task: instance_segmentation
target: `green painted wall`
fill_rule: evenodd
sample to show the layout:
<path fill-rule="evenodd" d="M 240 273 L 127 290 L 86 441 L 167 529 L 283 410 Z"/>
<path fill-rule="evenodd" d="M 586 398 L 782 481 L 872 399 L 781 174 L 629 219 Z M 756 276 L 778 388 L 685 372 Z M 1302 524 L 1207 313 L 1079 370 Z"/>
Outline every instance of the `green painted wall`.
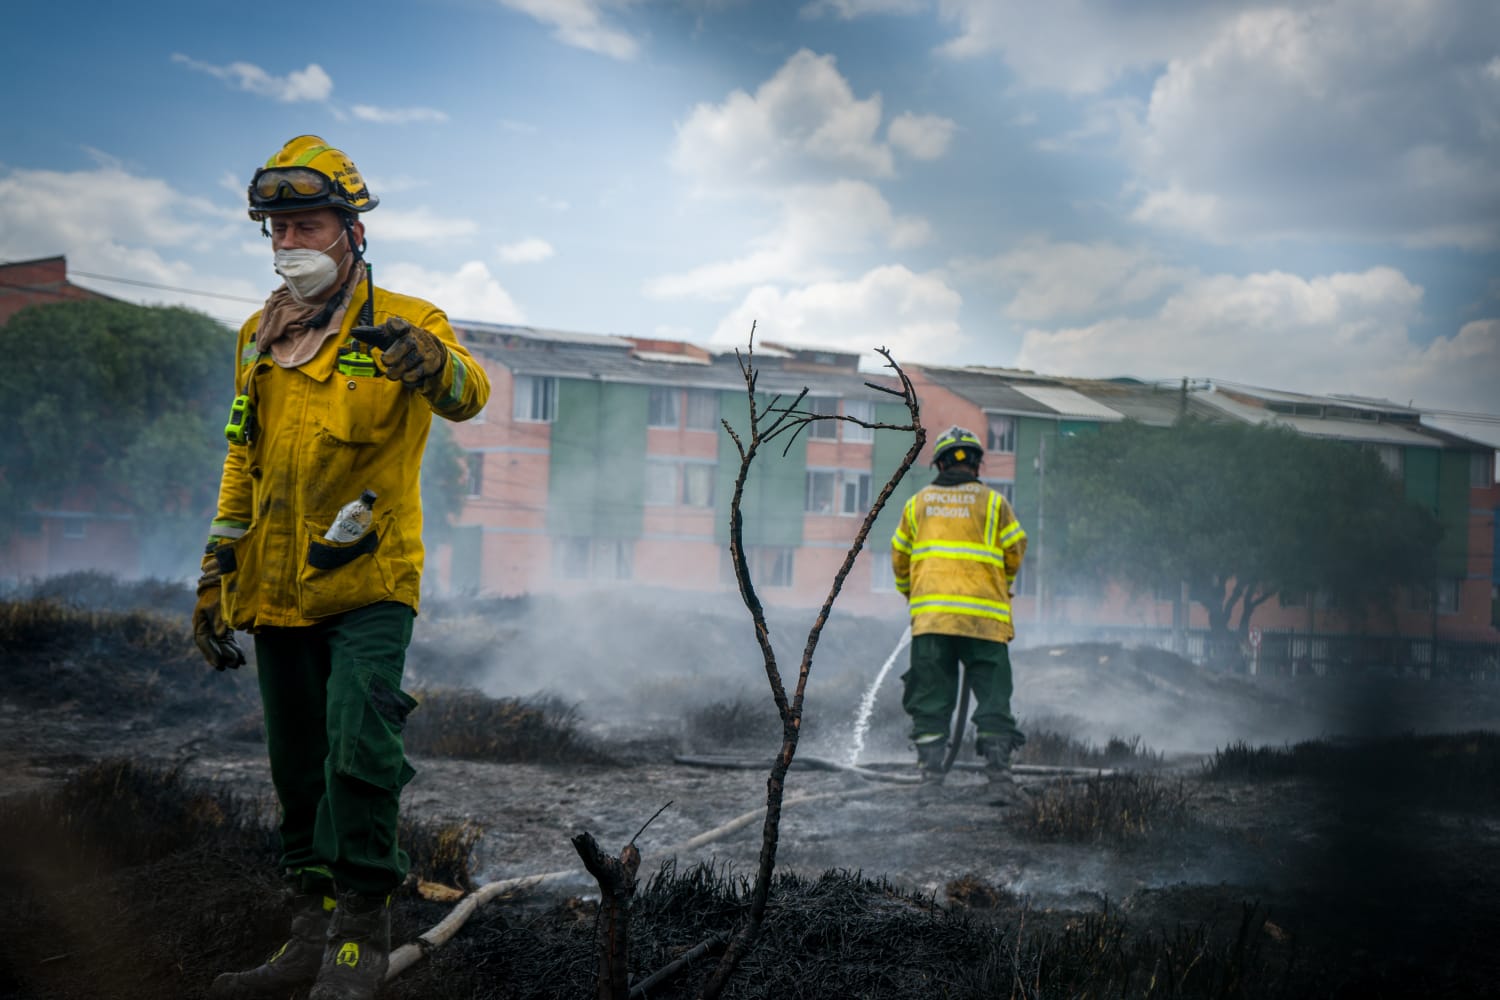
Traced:
<path fill-rule="evenodd" d="M 1439 547 L 1439 572 L 1443 577 L 1463 579 L 1468 571 L 1469 484 L 1470 452 L 1445 449 L 1440 455 L 1438 477 L 1438 517 L 1443 526 L 1443 534 Z"/>
<path fill-rule="evenodd" d="M 1420 504 L 1436 514 L 1444 530 L 1438 552 L 1438 572 L 1441 577 L 1461 578 L 1467 575 L 1469 469 L 1470 452 L 1410 446 L 1404 449 L 1404 491 L 1407 499 Z"/>
<path fill-rule="evenodd" d="M 806 435 L 805 430 L 791 446 L 784 458 L 782 452 L 787 440 L 783 437 L 761 447 L 749 474 L 741 504 L 744 544 L 748 546 L 799 546 L 802 540 L 803 511 L 806 482 Z M 721 426 L 719 433 L 716 491 L 716 541 L 727 545 L 729 538 L 729 512 L 741 460 L 735 444 Z M 750 433 L 747 395 L 742 392 L 725 392 L 720 394 L 720 413 L 748 449 Z M 757 405 L 763 412 L 771 397 L 757 393 Z"/>
<path fill-rule="evenodd" d="M 1014 508 L 1017 516 L 1029 534 L 1033 532 L 1038 519 L 1039 503 L 1039 479 L 1037 464 L 1042 437 L 1047 437 L 1049 457 L 1056 454 L 1058 426 L 1055 421 L 1023 417 L 1017 417 L 1014 493 Z"/>
<path fill-rule="evenodd" d="M 561 378 L 559 382 L 557 412 L 551 431 L 548 528 L 552 535 L 604 539 L 638 538 L 642 532 L 648 388 L 644 387 Z"/>
<path fill-rule="evenodd" d="M 866 540 L 867 547 L 880 558 L 885 558 L 889 550 L 890 539 L 897 527 L 902 509 L 907 499 L 933 479 L 931 469 L 922 465 L 928 447 L 899 483 L 874 523 Z M 872 448 L 871 493 L 872 502 L 899 465 L 912 443 L 912 434 L 891 430 L 875 430 Z M 877 403 L 875 407 L 875 423 L 907 423 L 910 419 L 909 411 L 903 403 Z"/>
<path fill-rule="evenodd" d="M 1406 498 L 1434 511 L 1438 510 L 1438 476 L 1439 454 L 1438 449 L 1423 447 L 1405 447 L 1403 456 L 1404 484 Z"/>

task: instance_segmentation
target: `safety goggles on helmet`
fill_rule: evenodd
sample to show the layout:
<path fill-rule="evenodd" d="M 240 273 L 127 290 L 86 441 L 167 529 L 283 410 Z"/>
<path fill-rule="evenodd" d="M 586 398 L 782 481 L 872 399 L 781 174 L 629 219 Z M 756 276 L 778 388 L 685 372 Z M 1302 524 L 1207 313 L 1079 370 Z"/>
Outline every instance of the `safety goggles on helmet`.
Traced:
<path fill-rule="evenodd" d="M 289 199 L 315 199 L 328 197 L 334 190 L 332 181 L 322 173 L 305 167 L 278 167 L 258 169 L 251 186 L 252 201 L 268 202 Z"/>

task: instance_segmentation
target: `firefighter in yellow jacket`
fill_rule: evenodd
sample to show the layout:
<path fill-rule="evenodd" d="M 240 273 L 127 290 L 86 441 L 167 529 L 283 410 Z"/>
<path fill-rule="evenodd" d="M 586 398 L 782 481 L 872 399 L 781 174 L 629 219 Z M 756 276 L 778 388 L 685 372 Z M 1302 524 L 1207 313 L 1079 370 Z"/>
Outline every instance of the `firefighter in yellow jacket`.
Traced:
<path fill-rule="evenodd" d="M 1026 546 L 1026 535 L 1005 497 L 982 484 L 977 477 L 984 451 L 976 435 L 957 425 L 941 435 L 934 444 L 935 481 L 908 500 L 891 544 L 895 587 L 908 597 L 912 632 L 909 671 L 903 675 L 903 706 L 912 720 L 912 734 L 924 780 L 941 783 L 951 723 L 957 700 L 960 661 L 975 699 L 976 748 L 986 763 L 986 775 L 1005 797 L 1015 797 L 1009 762 L 1011 754 L 1023 741 L 1010 710 L 1012 675 L 1007 643 L 1014 637 L 1010 599 Z"/>
<path fill-rule="evenodd" d="M 402 726 L 416 702 L 399 687 L 418 603 L 423 557 L 419 471 L 432 415 L 459 422 L 478 414 L 489 398 L 489 379 L 456 338 L 443 311 L 425 301 L 376 287 L 363 255 L 366 234 L 360 217 L 378 204 L 351 159 L 316 136 L 298 136 L 257 170 L 249 188 L 250 216 L 271 239 L 275 269 L 285 281 L 239 331 L 226 459 L 194 614 L 195 640 L 210 663 L 221 670 L 243 663 L 232 629 L 253 633 L 271 773 L 281 809 L 281 863 L 291 891 L 291 935 L 262 965 L 216 979 L 214 997 L 282 996 L 310 985 L 313 1000 L 373 997 L 389 964 L 389 898 L 407 874 L 409 859 L 397 842 L 398 795 L 414 773 L 403 753 Z M 328 532 L 347 503 L 374 498 L 343 535 Z"/>

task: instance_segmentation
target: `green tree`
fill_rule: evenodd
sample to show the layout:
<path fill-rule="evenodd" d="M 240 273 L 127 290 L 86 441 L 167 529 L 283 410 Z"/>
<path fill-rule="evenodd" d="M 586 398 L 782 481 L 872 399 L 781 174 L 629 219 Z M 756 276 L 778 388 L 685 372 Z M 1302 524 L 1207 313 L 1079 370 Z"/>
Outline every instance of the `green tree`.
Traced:
<path fill-rule="evenodd" d="M 421 488 L 424 544 L 430 548 L 448 541 L 452 524 L 462 509 L 467 493 L 467 469 L 464 463 L 464 450 L 457 444 L 448 421 L 434 417 L 424 453 L 421 474 Z"/>
<path fill-rule="evenodd" d="M 56 506 L 66 495 L 82 492 L 98 510 L 122 507 L 134 516 L 142 541 L 143 568 L 150 575 L 177 575 L 193 565 L 214 508 L 223 455 L 222 428 L 229 401 L 234 332 L 205 315 L 182 308 L 151 308 L 116 302 L 82 301 L 32 307 L 19 311 L 0 330 L 6 364 L 0 367 L 0 422 L 8 431 L 0 440 L 0 538 L 36 507 Z"/>
<path fill-rule="evenodd" d="M 1047 474 L 1047 510 L 1061 521 L 1054 539 L 1060 573 L 1078 578 L 1111 579 L 1143 588 L 1173 589 L 1186 582 L 1189 598 L 1206 609 L 1213 634 L 1245 638 L 1253 611 L 1276 594 L 1302 595 L 1321 590 L 1357 614 L 1381 605 L 1399 585 L 1431 581 L 1441 527 L 1431 512 L 1403 498 L 1400 486 L 1372 452 L 1346 443 L 1307 437 L 1285 428 L 1186 420 L 1166 429 L 1129 422 L 1103 427 L 1099 433 L 1064 438 Z"/>

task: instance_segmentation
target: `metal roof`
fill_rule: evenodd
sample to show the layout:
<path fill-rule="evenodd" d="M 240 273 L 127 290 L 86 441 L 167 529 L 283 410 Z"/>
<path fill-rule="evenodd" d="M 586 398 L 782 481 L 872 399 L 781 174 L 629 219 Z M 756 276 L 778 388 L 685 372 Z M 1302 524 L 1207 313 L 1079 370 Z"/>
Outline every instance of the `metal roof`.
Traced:
<path fill-rule="evenodd" d="M 1060 416 L 1114 422 L 1124 419 L 1121 413 L 1070 388 L 1050 385 L 1016 385 L 1016 391 L 1050 408 Z"/>
<path fill-rule="evenodd" d="M 1218 391 L 1211 391 L 1197 396 L 1205 403 L 1236 419 L 1253 424 L 1275 424 L 1288 427 L 1303 435 L 1370 443 L 1442 447 L 1447 436 L 1416 424 L 1402 424 L 1373 420 L 1293 415 L 1274 411 L 1235 400 Z"/>
<path fill-rule="evenodd" d="M 633 342 L 624 338 L 583 335 L 552 336 L 553 332 L 491 324 L 455 322 L 454 326 L 472 352 L 519 375 L 599 380 L 605 382 L 740 391 L 745 389 L 744 377 L 734 356 L 720 356 L 705 365 L 683 356 L 636 350 Z M 893 403 L 897 398 L 866 386 L 866 381 L 896 388 L 896 380 L 846 369 L 781 371 L 775 358 L 768 365 L 757 350 L 757 390 L 764 393 L 794 396 L 804 388 L 813 396 L 879 400 Z"/>

